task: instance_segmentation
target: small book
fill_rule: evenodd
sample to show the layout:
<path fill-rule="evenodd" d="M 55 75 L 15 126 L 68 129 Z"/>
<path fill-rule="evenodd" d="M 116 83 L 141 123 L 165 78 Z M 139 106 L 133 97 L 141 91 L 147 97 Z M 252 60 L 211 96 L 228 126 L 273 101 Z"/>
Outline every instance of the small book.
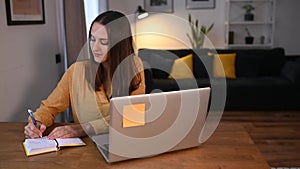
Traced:
<path fill-rule="evenodd" d="M 74 146 L 80 146 L 87 145 L 79 138 L 66 138 L 62 139 L 60 138 L 52 140 L 47 139 L 46 135 L 45 137 L 34 139 L 25 139 L 25 141 L 23 143 L 24 149 L 27 156 L 30 156 L 44 153 L 56 151 L 59 151 L 61 147 Z"/>

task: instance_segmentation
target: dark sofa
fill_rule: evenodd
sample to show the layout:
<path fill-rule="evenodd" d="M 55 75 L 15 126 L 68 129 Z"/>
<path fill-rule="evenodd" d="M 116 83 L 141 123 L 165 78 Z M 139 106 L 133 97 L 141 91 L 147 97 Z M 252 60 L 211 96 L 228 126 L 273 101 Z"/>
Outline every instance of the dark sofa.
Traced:
<path fill-rule="evenodd" d="M 206 87 L 215 84 L 222 80 L 226 82 L 226 95 L 225 110 L 300 110 L 300 57 L 296 56 L 292 57 L 286 56 L 283 48 L 274 48 L 272 49 L 219 49 L 215 50 L 207 49 L 188 50 L 190 49 L 170 50 L 144 49 L 140 49 L 138 54 L 144 64 L 145 70 L 146 92 L 170 91 L 200 87 Z M 236 53 L 235 68 L 236 78 L 213 78 L 213 61 L 214 57 L 210 55 L 216 54 L 232 53 Z M 196 79 L 172 79 L 168 77 L 175 59 L 185 56 L 191 53 L 193 54 L 193 74 Z"/>

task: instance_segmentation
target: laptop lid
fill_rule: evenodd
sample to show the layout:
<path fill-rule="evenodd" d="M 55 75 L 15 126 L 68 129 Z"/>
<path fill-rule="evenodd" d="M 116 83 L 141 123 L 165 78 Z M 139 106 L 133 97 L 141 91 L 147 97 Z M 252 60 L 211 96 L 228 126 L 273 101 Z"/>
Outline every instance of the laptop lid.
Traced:
<path fill-rule="evenodd" d="M 96 143 L 100 152 L 104 155 L 107 162 L 113 162 L 135 158 L 139 158 L 151 156 L 171 151 L 194 147 L 199 145 L 199 136 L 204 124 L 206 118 L 210 92 L 210 88 L 199 88 L 194 89 L 157 93 L 131 96 L 111 98 L 110 107 L 110 123 L 109 132 L 107 135 L 97 136 L 93 139 Z M 109 142 L 106 149 L 106 153 L 103 149 L 105 143 Z M 101 136 L 104 141 L 99 141 Z"/>

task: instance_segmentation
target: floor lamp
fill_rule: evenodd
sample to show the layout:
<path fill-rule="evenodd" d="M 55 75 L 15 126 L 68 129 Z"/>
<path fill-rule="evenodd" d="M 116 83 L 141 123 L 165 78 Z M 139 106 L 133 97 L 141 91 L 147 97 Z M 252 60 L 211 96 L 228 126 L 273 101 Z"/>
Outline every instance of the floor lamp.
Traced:
<path fill-rule="evenodd" d="M 137 21 L 145 18 L 149 16 L 149 13 L 140 6 L 138 6 L 136 11 L 135 14 L 135 33 L 134 38 L 135 36 L 135 42 L 137 46 L 137 28 L 136 24 L 137 26 Z"/>
<path fill-rule="evenodd" d="M 142 19 L 148 16 L 150 14 L 140 6 L 139 5 L 136 11 L 137 17 L 138 19 Z"/>

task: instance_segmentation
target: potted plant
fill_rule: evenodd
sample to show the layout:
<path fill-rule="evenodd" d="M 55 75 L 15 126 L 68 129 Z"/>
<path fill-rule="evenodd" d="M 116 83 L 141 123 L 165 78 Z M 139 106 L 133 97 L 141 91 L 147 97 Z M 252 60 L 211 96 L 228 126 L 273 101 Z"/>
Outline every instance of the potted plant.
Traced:
<path fill-rule="evenodd" d="M 200 30 L 198 24 L 198 19 L 196 19 L 194 23 L 193 19 L 192 21 L 191 14 L 189 14 L 188 19 L 191 30 L 191 35 L 187 34 L 189 40 L 193 48 L 202 48 L 203 46 L 206 35 L 210 32 L 214 25 L 215 24 L 211 24 L 208 29 L 206 26 L 201 25 L 201 26 Z"/>
<path fill-rule="evenodd" d="M 253 44 L 254 38 L 250 33 L 249 29 L 246 27 L 245 30 L 246 30 L 247 36 L 245 38 L 245 43 L 248 44 Z"/>
<path fill-rule="evenodd" d="M 244 16 L 244 20 L 247 21 L 253 21 L 254 19 L 254 14 L 252 12 L 253 9 L 254 11 L 255 7 L 250 4 L 247 4 L 245 5 L 241 8 L 245 9 L 246 12 Z"/>

